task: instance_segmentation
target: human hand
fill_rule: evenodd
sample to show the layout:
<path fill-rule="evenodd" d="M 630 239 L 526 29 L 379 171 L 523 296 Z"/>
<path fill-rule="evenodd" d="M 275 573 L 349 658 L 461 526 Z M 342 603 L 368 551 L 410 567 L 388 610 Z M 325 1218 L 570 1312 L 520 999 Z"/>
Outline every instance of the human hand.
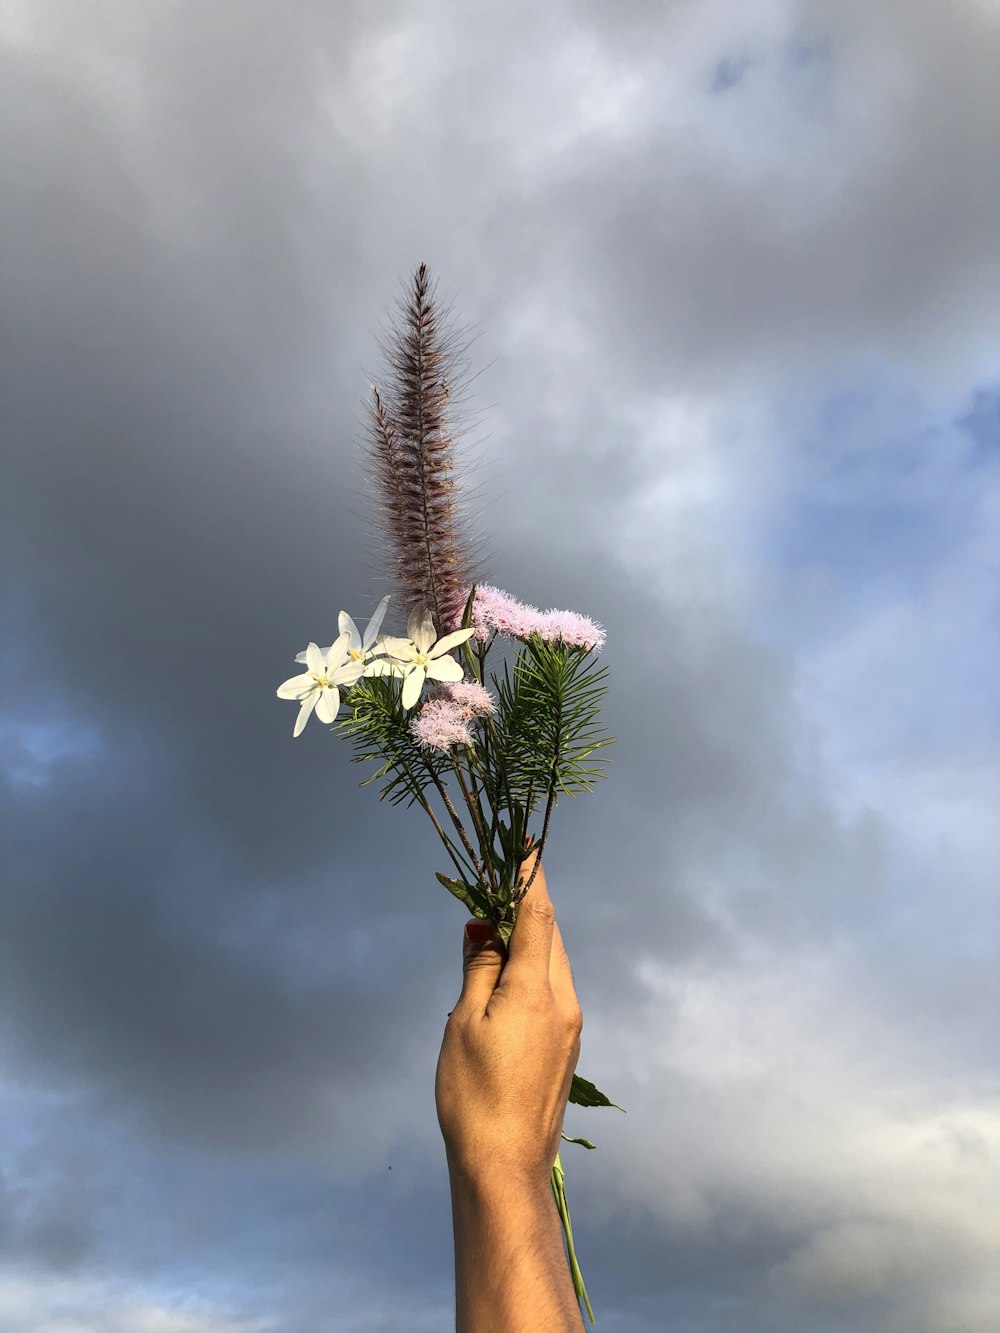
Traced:
<path fill-rule="evenodd" d="M 477 1177 L 489 1175 L 547 1187 L 560 1143 L 566 1104 L 579 1053 L 583 1018 L 567 957 L 542 866 L 518 908 L 507 957 L 497 934 L 482 946 L 463 941 L 463 990 L 446 1026 L 436 1073 L 435 1098 L 450 1167 Z M 521 864 L 522 883 L 532 874 L 537 851 Z"/>

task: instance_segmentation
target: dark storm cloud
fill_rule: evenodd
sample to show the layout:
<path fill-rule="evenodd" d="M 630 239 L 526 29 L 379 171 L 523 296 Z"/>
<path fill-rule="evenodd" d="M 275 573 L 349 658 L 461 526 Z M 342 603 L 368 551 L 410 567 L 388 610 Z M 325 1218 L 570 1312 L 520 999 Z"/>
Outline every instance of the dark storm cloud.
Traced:
<path fill-rule="evenodd" d="M 360 486 L 349 407 L 363 389 L 353 353 L 370 354 L 363 316 L 327 329 L 331 301 L 372 314 L 342 253 L 349 226 L 339 208 L 311 205 L 296 147 L 315 119 L 312 88 L 300 77 L 312 30 L 270 22 L 266 5 L 245 21 L 219 70 L 220 11 L 125 38 L 124 69 L 110 49 L 111 91 L 7 55 L 6 181 L 19 183 L 6 241 L 9 483 L 11 687 L 26 729 L 79 719 L 101 738 L 96 755 L 55 766 L 39 790 L 10 780 L 11 873 L 5 888 L 6 1030 L 34 1074 L 98 1082 L 117 1106 L 168 1132 L 215 1142 L 297 1136 L 327 1081 L 353 1079 L 388 1053 L 374 1034 L 402 1004 L 409 984 L 386 944 L 379 964 L 394 971 L 393 992 L 362 974 L 371 1002 L 356 1005 L 356 978 L 301 984 L 273 935 L 290 925 L 288 900 L 314 904 L 335 941 L 393 901 L 404 914 L 416 907 L 402 820 L 372 873 L 363 852 L 384 818 L 312 738 L 291 745 L 291 716 L 273 697 L 312 621 L 317 638 L 332 632 L 338 607 L 372 583 L 359 557 L 360 521 L 345 510 Z M 136 79 L 142 110 L 115 107 L 114 78 Z M 137 162 L 128 135 L 137 129 L 146 154 Z M 302 379 L 323 407 L 302 407 Z M 408 948 L 411 981 L 423 979 Z"/>
<path fill-rule="evenodd" d="M 218 1273 L 263 1272 L 285 1333 L 328 1327 L 330 1255 L 384 1289 L 389 1267 L 414 1288 L 449 1301 L 445 1181 L 431 1098 L 435 1045 L 460 982 L 460 909 L 435 885 L 436 843 L 422 818 L 380 808 L 333 739 L 314 724 L 293 744 L 294 708 L 273 698 L 308 636 L 330 642 L 341 605 L 361 619 L 382 593 L 365 516 L 357 405 L 378 362 L 373 334 L 413 266 L 426 258 L 461 317 L 481 325 L 479 399 L 492 470 L 479 522 L 490 537 L 489 575 L 522 598 L 591 613 L 609 629 L 611 782 L 558 810 L 551 882 L 585 1008 L 618 1033 L 650 996 L 642 962 L 736 967 L 750 922 L 789 946 L 849 927 L 883 870 L 878 820 L 841 820 L 824 795 L 822 765 L 790 704 L 796 682 L 787 655 L 757 642 L 741 612 L 712 597 L 672 602 L 621 550 L 634 498 L 662 478 L 663 458 L 640 445 L 621 402 L 684 383 L 716 386 L 727 365 L 774 369 L 789 349 L 883 339 L 969 311 L 974 333 L 990 259 L 983 129 L 970 110 L 989 96 L 977 24 L 949 36 L 925 8 L 907 41 L 922 52 L 914 87 L 920 114 L 898 126 L 886 160 L 856 164 L 845 222 L 834 207 L 807 218 L 794 240 L 774 229 L 775 210 L 804 208 L 808 181 L 727 183 L 656 117 L 629 140 L 548 146 L 547 77 L 563 35 L 557 15 L 526 41 L 523 13 L 492 13 L 469 42 L 464 14 L 443 6 L 419 25 L 407 13 L 325 3 L 162 6 L 39 4 L 32 39 L 3 50 L 0 125 L 4 211 L 2 284 L 6 717 L 0 1028 L 8 1073 L 27 1088 L 79 1098 L 58 1121 L 69 1145 L 52 1186 L 7 1184 L 0 1225 L 4 1255 L 72 1270 L 100 1250 L 141 1275 L 148 1256 L 127 1255 L 129 1226 L 76 1164 L 74 1141 L 136 1170 L 131 1217 L 170 1213 L 148 1246 L 182 1271 L 208 1231 Z M 773 1202 L 719 1187 L 707 1210 L 732 1222 L 688 1235 L 660 1214 L 632 1232 L 626 1185 L 602 1216 L 581 1164 L 573 1197 L 591 1229 L 588 1280 L 607 1295 L 608 1327 L 732 1329 L 831 1331 L 846 1312 L 767 1293 L 761 1278 L 812 1233 L 803 1212 L 775 1220 Z M 687 8 L 631 5 L 614 17 L 587 5 L 585 26 L 649 58 Z M 605 1155 L 653 1152 L 615 1111 L 595 1123 L 572 1111 L 567 1128 L 597 1138 Z M 307 1164 L 301 1194 L 283 1177 L 245 1185 L 245 1161 Z M 395 1164 L 406 1186 L 387 1180 L 403 1121 L 437 1156 Z M 215 1165 L 210 1222 L 183 1211 L 198 1188 L 200 1152 Z M 681 1001 L 669 996 L 656 1014 L 650 1044 L 673 1027 Z M 725 33 L 692 81 L 707 83 L 729 48 Z M 646 1103 L 644 1064 L 616 1101 Z M 754 65 L 726 97 L 750 96 L 767 61 Z M 85 1143 L 95 1124 L 131 1148 Z M 862 1302 L 849 1315 L 859 1331 L 879 1315 Z M 602 1083 L 585 1035 L 580 1071 Z M 682 165 L 696 188 L 664 193 Z M 248 1220 L 234 1239 L 225 1230 L 235 1206 Z M 710 890 L 732 884 L 722 913 Z M 926 93 L 945 74 L 946 99 Z"/>
<path fill-rule="evenodd" d="M 179 1132 L 240 1135 L 273 1120 L 269 1088 L 285 1107 L 312 1103 L 318 1040 L 343 1078 L 373 1059 L 384 1003 L 370 978 L 353 979 L 373 1001 L 338 1045 L 327 1029 L 347 997 L 328 988 L 297 998 L 288 993 L 267 932 L 248 932 L 243 955 L 228 959 L 217 942 L 231 918 L 266 913 L 279 892 L 322 909 L 320 893 L 295 888 L 310 881 L 337 902 L 337 926 L 356 929 L 381 908 L 419 914 L 418 900 L 398 815 L 385 845 L 384 812 L 352 790 L 344 756 L 322 752 L 315 736 L 290 744 L 291 715 L 271 695 L 315 618 L 317 638 L 332 632 L 336 607 L 372 583 L 361 520 L 346 510 L 361 485 L 356 426 L 345 410 L 364 389 L 354 365 L 318 328 L 331 294 L 296 265 L 295 236 L 309 217 L 317 261 L 319 221 L 294 170 L 292 130 L 310 119 L 297 81 L 282 74 L 281 52 L 250 47 L 272 77 L 265 94 L 249 78 L 224 97 L 209 74 L 211 43 L 188 30 L 148 48 L 160 78 L 143 90 L 145 132 L 167 134 L 158 170 L 185 156 L 176 192 L 196 202 L 193 229 L 165 232 L 126 152 L 122 127 L 96 97 L 58 81 L 11 92 L 22 174 L 21 225 L 8 248 L 20 300 L 6 308 L 18 360 L 8 404 L 14 439 L 13 524 L 21 570 L 14 687 L 26 717 L 43 719 L 54 690 L 34 664 L 71 658 L 55 689 L 65 716 L 82 719 L 103 738 L 96 759 L 54 773 L 41 792 L 20 792 L 15 833 L 31 878 L 11 888 L 9 1014 L 36 1064 L 107 1081 L 123 1098 Z M 333 422 L 296 421 L 298 381 L 328 364 Z M 549 564 L 552 597 L 587 610 L 610 603 L 615 583 L 565 577 Z M 424 966 L 413 952 L 393 969 L 396 996 L 423 985 Z M 339 323 L 348 351 L 374 360 L 361 318 Z M 542 600 L 544 589 L 512 560 L 511 585 Z M 258 141 L 261 98 L 271 107 L 270 140 Z M 364 841 L 380 846 L 374 884 L 365 862 Z M 533 475 L 534 505 L 547 501 L 545 470 Z M 165 1094 L 151 1074 L 165 1060 L 172 1066 Z M 344 305 L 364 308 L 348 285 Z M 586 513 L 587 490 L 572 498 Z"/>

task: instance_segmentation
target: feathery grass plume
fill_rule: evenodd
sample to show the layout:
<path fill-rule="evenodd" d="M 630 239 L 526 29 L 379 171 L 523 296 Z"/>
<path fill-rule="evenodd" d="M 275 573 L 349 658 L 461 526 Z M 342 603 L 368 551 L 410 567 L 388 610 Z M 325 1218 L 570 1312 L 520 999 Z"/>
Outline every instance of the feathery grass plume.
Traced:
<path fill-rule="evenodd" d="M 460 622 L 472 577 L 471 558 L 458 505 L 450 412 L 461 348 L 456 345 L 454 335 L 444 329 L 425 263 L 420 264 L 413 278 L 407 302 L 401 304 L 402 318 L 393 325 L 389 338 L 379 340 L 392 377 L 385 393 L 374 384 L 368 411 L 368 438 L 382 510 L 392 551 L 392 566 L 407 616 L 413 610 L 429 609 L 439 634 Z"/>

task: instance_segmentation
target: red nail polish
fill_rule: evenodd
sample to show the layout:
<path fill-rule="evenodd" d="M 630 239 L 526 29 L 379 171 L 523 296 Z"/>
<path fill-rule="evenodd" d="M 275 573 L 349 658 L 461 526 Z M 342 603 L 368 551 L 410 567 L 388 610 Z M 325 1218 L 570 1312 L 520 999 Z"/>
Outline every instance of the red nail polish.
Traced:
<path fill-rule="evenodd" d="M 482 944 L 493 938 L 493 928 L 488 922 L 480 921 L 469 921 L 465 928 L 467 939 L 473 944 Z"/>

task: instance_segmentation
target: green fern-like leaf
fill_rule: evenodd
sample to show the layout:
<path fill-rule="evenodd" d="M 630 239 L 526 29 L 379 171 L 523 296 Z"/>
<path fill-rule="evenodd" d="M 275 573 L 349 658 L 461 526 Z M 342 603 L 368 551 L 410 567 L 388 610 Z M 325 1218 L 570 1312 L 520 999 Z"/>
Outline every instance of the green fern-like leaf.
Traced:
<path fill-rule="evenodd" d="M 512 796 L 533 806 L 551 787 L 556 797 L 593 790 L 594 780 L 603 776 L 604 760 L 591 757 L 614 741 L 597 722 L 605 692 L 607 671 L 589 653 L 532 636 L 520 653 L 511 672 L 505 664 L 503 681 L 493 678 L 499 704 L 500 724 L 508 760 L 508 773 Z"/>
<path fill-rule="evenodd" d="M 359 785 L 364 786 L 385 779 L 379 798 L 395 805 L 409 798 L 408 806 L 422 799 L 425 791 L 444 770 L 447 762 L 445 757 L 422 749 L 410 731 L 410 718 L 400 703 L 401 683 L 391 676 L 362 678 L 352 687 L 348 702 L 350 710 L 333 728 L 349 740 L 354 750 L 352 763 L 378 762 L 380 766 Z"/>

